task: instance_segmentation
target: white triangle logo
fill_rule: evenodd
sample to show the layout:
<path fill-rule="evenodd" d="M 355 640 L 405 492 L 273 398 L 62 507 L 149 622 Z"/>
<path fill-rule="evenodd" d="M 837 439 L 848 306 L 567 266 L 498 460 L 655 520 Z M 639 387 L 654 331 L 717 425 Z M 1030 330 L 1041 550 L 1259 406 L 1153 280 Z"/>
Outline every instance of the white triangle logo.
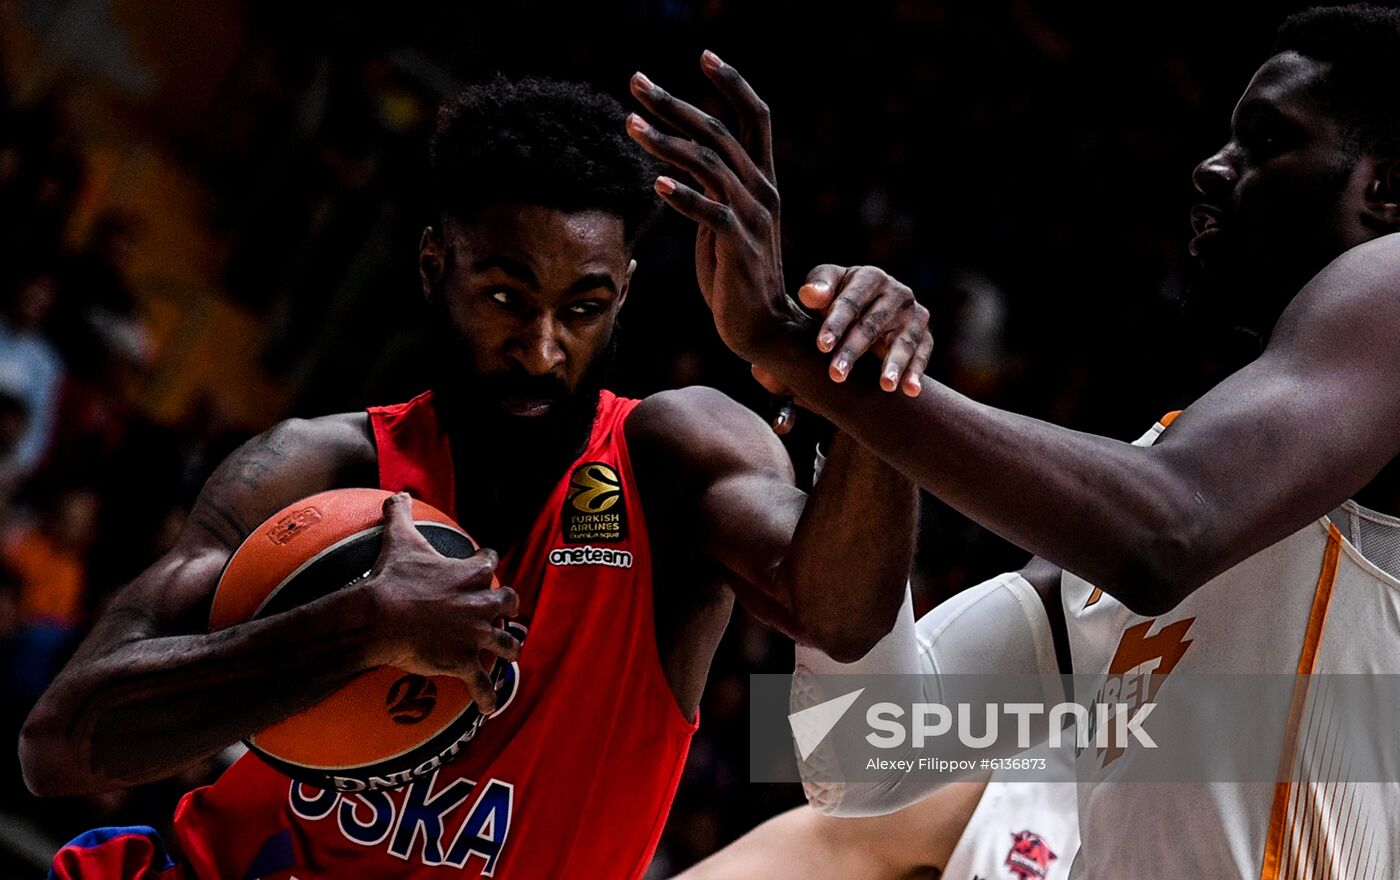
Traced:
<path fill-rule="evenodd" d="M 805 761 L 861 695 L 865 688 L 861 688 L 854 691 L 792 714 L 788 716 L 790 726 L 801 757 Z"/>

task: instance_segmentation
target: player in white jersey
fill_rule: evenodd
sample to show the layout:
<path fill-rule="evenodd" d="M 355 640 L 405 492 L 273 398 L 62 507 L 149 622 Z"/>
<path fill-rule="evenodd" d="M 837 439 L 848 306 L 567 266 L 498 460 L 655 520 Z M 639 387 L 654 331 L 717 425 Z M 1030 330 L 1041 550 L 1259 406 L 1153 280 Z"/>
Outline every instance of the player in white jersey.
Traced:
<path fill-rule="evenodd" d="M 1079 847 L 1076 787 L 1072 781 L 1027 781 L 999 771 L 950 782 L 897 812 L 854 819 L 834 818 L 809 807 L 799 807 L 772 819 L 680 875 L 675 880 L 901 880 L 918 877 L 971 880 L 1066 880 Z M 956 595 L 914 621 L 912 595 L 907 589 L 896 626 L 859 659 L 844 664 L 801 642 L 795 646 L 795 687 L 818 676 L 882 675 L 903 670 L 912 656 L 922 676 L 1033 672 L 1055 690 L 1047 699 L 1063 699 L 1058 676 L 1069 660 L 1058 656 L 1043 598 L 1023 575 L 1007 574 Z M 1073 779 L 1071 751 L 1040 749 L 1029 755 L 1052 764 L 1042 774 L 1049 779 Z M 844 787 L 808 782 L 809 795 L 829 812 L 837 806 Z M 820 480 L 825 458 L 818 452 L 814 476 Z M 986 631 L 995 628 L 1002 637 L 987 640 Z M 805 708 L 802 698 L 795 696 L 795 708 Z"/>
<path fill-rule="evenodd" d="M 896 813 L 856 819 L 833 818 L 808 807 L 799 807 L 770 820 L 682 874 L 675 880 L 851 880 L 900 880 L 923 877 L 965 880 L 1066 880 L 1079 847 L 1075 783 L 1015 780 L 998 771 L 965 781 L 953 781 Z M 921 676 L 1033 671 L 1057 690 L 1051 699 L 1061 699 L 1058 675 L 1069 659 L 1059 659 L 1042 597 L 1024 577 L 1010 573 L 955 596 L 913 622 L 912 596 L 907 590 L 896 626 L 859 659 L 844 664 L 805 644 L 795 645 L 795 678 L 801 683 L 823 675 L 879 675 L 901 670 L 907 657 L 916 657 Z M 1043 775 L 1062 780 L 1073 779 L 1071 752 L 1041 749 L 1033 755 L 1055 764 Z M 809 783 L 808 788 L 817 802 L 823 793 L 839 800 L 841 787 Z M 825 458 L 818 451 L 813 480 L 821 479 Z M 1004 635 L 992 643 L 984 636 L 989 627 Z"/>
<path fill-rule="evenodd" d="M 996 772 L 975 781 L 952 781 L 898 812 L 873 817 L 835 818 L 804 806 L 770 820 L 680 876 L 676 880 L 900 880 L 917 877 L 969 880 L 1066 880 L 1079 847 L 1075 783 L 1012 779 L 1008 773 Z M 799 681 L 818 675 L 880 675 L 899 670 L 910 656 L 917 659 L 917 673 L 929 676 L 996 672 L 1034 672 L 1057 685 L 1060 665 L 1042 598 L 1023 576 L 1002 576 L 953 597 L 913 622 L 912 603 L 907 593 L 897 626 L 858 661 L 842 664 L 806 645 L 796 645 L 796 676 Z M 1051 762 L 1046 778 L 1073 779 L 1071 751 L 1041 749 L 1029 754 Z M 824 794 L 839 803 L 842 787 L 808 783 L 817 803 Z M 994 641 L 985 637 L 993 628 L 1004 636 Z"/>
<path fill-rule="evenodd" d="M 1182 672 L 1393 672 L 1400 663 L 1400 624 L 1395 579 L 1351 541 L 1355 535 L 1389 534 L 1400 494 L 1400 234 L 1399 10 L 1358 4 L 1309 10 L 1288 19 L 1234 111 L 1228 142 L 1196 168 L 1191 246 L 1239 324 L 1254 328 L 1265 343 L 1259 356 L 1188 407 L 1150 447 L 1077 432 L 978 404 L 925 376 L 917 397 L 876 393 L 845 378 L 875 338 L 852 319 L 853 288 L 874 302 L 901 285 L 876 270 L 819 266 L 797 295 L 810 308 L 823 309 L 839 291 L 847 301 L 817 325 L 788 301 L 776 249 L 777 199 L 770 180 L 754 173 L 750 153 L 767 132 L 767 109 L 732 69 L 710 57 L 705 68 L 741 111 L 742 145 L 706 115 L 642 79 L 632 89 L 646 109 L 684 133 L 679 139 L 633 121 L 630 133 L 652 153 L 691 174 L 699 188 L 665 177 L 657 182 L 663 200 L 699 224 L 700 283 L 722 339 L 773 385 L 783 387 L 962 513 L 1068 572 L 1060 589 L 1077 673 L 1104 674 L 1115 668 L 1119 647 L 1144 642 L 1172 653 L 1147 660 L 1166 681 L 1157 695 L 1183 708 Z M 1276 724 L 1250 740 L 1224 726 L 1216 751 L 1270 753 L 1284 771 L 1281 784 L 1105 784 L 1144 759 L 1129 749 L 1091 774 L 1081 799 L 1082 860 L 1090 877 L 1388 877 L 1400 859 L 1400 768 L 1385 755 L 1393 737 L 1378 734 L 1359 744 L 1353 724 L 1307 725 L 1327 713 L 1307 684 L 1280 714 L 1245 719 Z M 839 809 L 890 810 L 918 799 L 914 785 L 862 787 L 881 796 L 868 804 L 848 790 Z M 1368 762 L 1385 770 L 1373 783 L 1340 787 L 1329 772 Z M 1352 764 L 1328 753 L 1331 729 L 1352 749 Z M 1130 179 L 1104 213 L 1134 209 Z M 885 390 L 907 385 L 907 377 L 880 375 Z"/>
<path fill-rule="evenodd" d="M 1086 876 L 1114 876 L 1148 863 L 1170 878 L 1214 871 L 1218 876 L 1376 878 L 1393 876 L 1399 801 L 1394 783 L 1350 768 L 1394 759 L 1397 750 L 1378 731 L 1360 730 L 1364 720 L 1338 710 L 1333 688 L 1356 688 L 1355 680 L 1337 684 L 1314 673 L 1400 673 L 1400 580 L 1400 522 L 1349 502 L 1216 576 L 1165 613 L 1152 617 L 1136 614 L 1104 591 L 1066 571 L 1062 591 L 1074 668 L 1114 679 L 1132 670 L 1152 671 L 1157 711 L 1169 716 L 1208 704 L 1198 689 L 1212 686 L 1204 677 L 1189 680 L 1191 687 L 1170 688 L 1171 679 L 1225 672 L 1238 676 L 1295 672 L 1304 675 L 1288 701 L 1264 697 L 1244 725 L 1226 720 L 1220 729 L 1235 742 L 1205 744 L 1247 750 L 1242 756 L 1266 755 L 1286 768 L 1284 784 L 1233 781 L 1133 784 L 1118 781 L 1142 776 L 1142 763 L 1153 759 L 1141 749 L 1090 752 L 1081 766 L 1079 794 L 1086 836 L 1111 841 L 1124 829 L 1170 828 L 1173 834 L 1136 835 L 1130 846 L 1097 846 L 1085 852 Z M 1152 446 L 1174 420 L 1171 413 L 1137 443 Z M 1224 773 L 1242 762 L 1221 759 L 1215 769 Z"/>

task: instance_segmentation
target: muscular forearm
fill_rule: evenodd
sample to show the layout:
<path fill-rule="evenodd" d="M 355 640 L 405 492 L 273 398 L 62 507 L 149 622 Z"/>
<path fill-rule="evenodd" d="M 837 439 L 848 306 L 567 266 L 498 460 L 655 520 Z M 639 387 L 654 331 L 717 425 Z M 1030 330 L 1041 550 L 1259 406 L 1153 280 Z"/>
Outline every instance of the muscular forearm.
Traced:
<path fill-rule="evenodd" d="M 376 663 L 375 616 L 367 590 L 351 588 L 282 614 L 210 634 L 152 638 L 129 642 L 64 672 L 36 707 L 24 727 L 20 756 L 31 788 L 44 795 L 89 793 L 147 782 L 170 775 L 211 756 L 236 741 L 324 697 Z"/>
<path fill-rule="evenodd" d="M 795 530 L 791 548 L 779 570 L 779 594 L 789 596 L 791 613 L 808 639 L 838 659 L 856 660 L 890 629 L 903 599 L 912 557 L 917 516 L 917 492 L 912 482 L 846 435 L 838 434 Z"/>
<path fill-rule="evenodd" d="M 858 375 L 842 385 L 829 381 L 823 360 L 805 339 L 793 337 L 770 350 L 762 365 L 781 377 L 810 407 L 848 431 L 880 457 L 955 508 L 1014 543 L 1104 587 L 1126 603 L 1149 612 L 1173 601 L 1167 583 L 1199 582 L 1220 570 L 1221 561 L 1199 551 L 1198 534 L 1206 528 L 1205 518 L 1186 515 L 1191 491 L 1170 477 L 1157 456 L 1129 444 L 1074 431 L 981 405 L 926 377 L 920 397 L 873 392 L 867 376 Z"/>

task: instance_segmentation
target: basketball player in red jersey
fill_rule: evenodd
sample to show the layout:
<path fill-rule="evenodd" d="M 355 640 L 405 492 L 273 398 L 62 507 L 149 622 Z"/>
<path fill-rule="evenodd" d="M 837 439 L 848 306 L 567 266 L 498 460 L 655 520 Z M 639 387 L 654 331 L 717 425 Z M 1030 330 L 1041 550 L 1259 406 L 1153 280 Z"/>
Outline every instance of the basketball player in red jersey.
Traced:
<path fill-rule="evenodd" d="M 810 499 L 794 487 L 791 463 L 763 421 L 719 392 L 695 387 L 627 401 L 601 389 L 618 314 L 630 290 L 633 243 L 657 205 L 648 158 L 622 133 L 622 107 L 582 86 L 529 79 L 474 88 L 443 110 L 431 149 L 440 214 L 421 239 L 420 268 L 443 354 L 434 390 L 404 404 L 280 425 L 239 449 L 211 477 L 176 548 L 120 593 L 31 715 L 20 746 L 30 788 L 44 795 L 99 791 L 169 776 L 321 698 L 368 668 L 387 663 L 421 674 L 454 673 L 468 681 L 485 722 L 455 758 L 396 789 L 317 790 L 291 781 L 251 755 L 182 801 L 174 820 L 178 866 L 148 830 L 110 829 L 82 837 L 58 854 L 53 876 L 251 878 L 357 877 L 637 878 L 649 863 L 684 763 L 708 667 L 735 595 L 789 634 L 854 659 L 892 624 L 910 561 L 916 502 L 913 486 L 844 437 L 835 441 L 823 480 Z M 416 496 L 449 513 L 489 549 L 463 561 L 439 556 L 416 534 L 403 493 L 386 502 L 387 536 L 379 563 L 365 581 L 289 612 L 206 635 L 210 599 L 222 565 L 252 528 L 285 505 L 319 490 L 372 485 Z M 888 340 L 890 367 L 917 376 L 928 358 L 927 313 L 905 300 L 885 303 L 869 319 Z M 752 241 L 754 285 L 781 285 L 775 221 Z M 514 662 L 494 683 L 481 668 L 482 649 Z M 873 604 L 856 583 L 870 584 L 890 601 Z M 869 621 L 862 634 L 849 631 L 853 616 Z M 507 588 L 490 590 L 493 571 Z"/>
<path fill-rule="evenodd" d="M 1049 623 L 1068 637 L 1075 672 L 1111 676 L 1133 667 L 1190 673 L 1301 674 L 1297 700 L 1275 713 L 1257 709 L 1235 742 L 1279 760 L 1280 783 L 1134 785 L 1126 781 L 1140 750 L 1081 763 L 1079 793 L 1084 877 L 1366 877 L 1400 861 L 1400 793 L 1393 737 L 1370 738 L 1351 754 L 1388 774 L 1342 778 L 1357 807 L 1340 814 L 1315 797 L 1327 777 L 1299 725 L 1323 710 L 1306 683 L 1313 673 L 1400 674 L 1400 543 L 1400 394 L 1400 112 L 1394 99 L 1394 59 L 1400 51 L 1400 10 L 1356 3 L 1308 10 L 1288 18 L 1235 108 L 1226 144 L 1196 166 L 1191 248 L 1238 322 L 1256 331 L 1264 344 L 1258 357 L 1135 443 L 1081 433 L 979 404 L 926 377 L 916 398 L 878 394 L 828 379 L 862 350 L 840 340 L 858 296 L 837 304 L 820 327 L 789 308 L 780 287 L 754 288 L 737 273 L 718 273 L 707 295 L 721 336 L 731 348 L 940 498 L 1043 560 L 1020 573 L 1046 598 Z M 647 110 L 684 133 L 679 139 L 633 118 L 629 130 L 649 151 L 693 175 L 698 188 L 664 177 L 656 186 L 668 203 L 700 224 L 719 266 L 743 259 L 751 206 L 766 196 L 722 126 L 638 76 L 632 90 Z M 931 780 L 912 774 L 885 783 L 851 787 L 825 804 L 852 814 L 887 812 L 918 797 Z M 830 293 L 876 292 L 895 282 L 877 270 L 815 269 L 801 299 L 819 309 Z M 759 101 L 734 70 L 709 53 L 702 64 L 719 88 L 750 106 L 748 123 L 761 117 Z M 1190 704 L 1191 688 L 1160 699 L 1163 715 Z M 1230 736 L 1198 744 L 1232 754 Z M 986 627 L 982 634 L 996 646 L 1000 627 Z M 1343 717 L 1358 728 L 1381 722 Z"/>

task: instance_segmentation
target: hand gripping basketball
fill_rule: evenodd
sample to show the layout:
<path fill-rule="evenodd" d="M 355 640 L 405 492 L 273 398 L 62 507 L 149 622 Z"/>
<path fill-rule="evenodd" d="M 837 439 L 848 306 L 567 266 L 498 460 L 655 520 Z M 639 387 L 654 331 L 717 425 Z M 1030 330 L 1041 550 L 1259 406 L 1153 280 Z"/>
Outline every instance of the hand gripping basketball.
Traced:
<path fill-rule="evenodd" d="M 370 487 L 329 490 L 294 502 L 256 527 L 224 566 L 210 611 L 210 629 L 216 631 L 311 604 L 339 591 L 360 592 L 375 615 L 362 673 L 318 702 L 247 736 L 248 747 L 275 768 L 312 786 L 347 791 L 395 788 L 432 771 L 461 752 L 488 713 L 497 709 L 494 689 L 482 667 L 500 672 L 518 658 L 519 644 L 496 625 L 499 617 L 517 613 L 515 592 L 499 587 L 493 575 L 496 555 L 479 547 L 449 516 L 425 503 Z"/>
<path fill-rule="evenodd" d="M 497 624 L 501 619 L 518 613 L 518 597 L 514 590 L 499 585 L 494 576 L 498 555 L 486 548 L 465 559 L 449 558 L 437 552 L 415 526 L 410 496 L 401 492 L 384 501 L 384 533 L 382 549 L 365 587 L 375 592 L 375 606 L 380 611 L 383 633 L 381 662 L 423 676 L 450 674 L 463 679 L 480 711 L 487 715 L 495 710 L 496 694 L 488 670 L 492 654 L 512 662 L 519 657 L 520 643 Z"/>

